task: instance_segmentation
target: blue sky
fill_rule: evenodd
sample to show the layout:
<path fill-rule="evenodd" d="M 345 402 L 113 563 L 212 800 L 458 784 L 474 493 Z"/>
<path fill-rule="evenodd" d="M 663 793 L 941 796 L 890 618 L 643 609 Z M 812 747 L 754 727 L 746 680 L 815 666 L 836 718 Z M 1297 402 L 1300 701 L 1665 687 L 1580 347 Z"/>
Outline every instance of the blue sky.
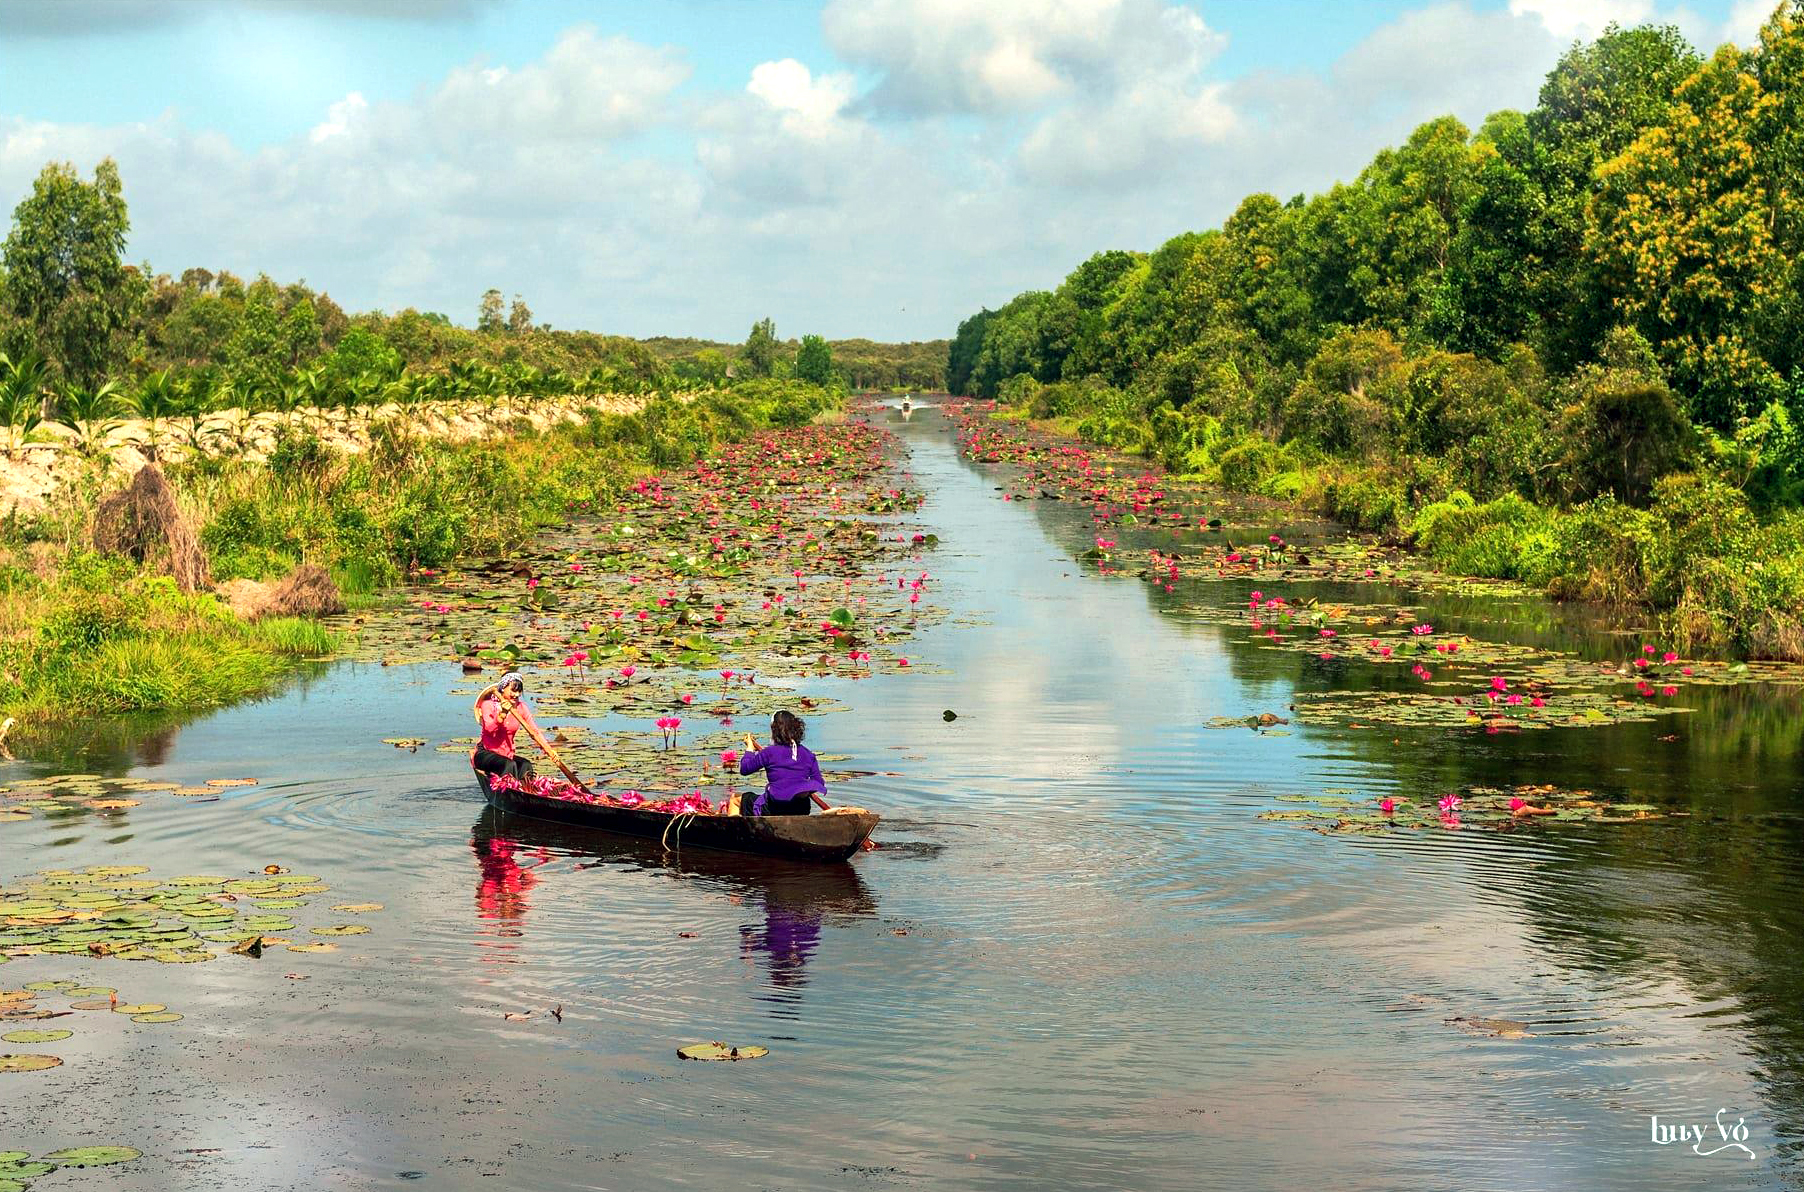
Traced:
<path fill-rule="evenodd" d="M 133 255 L 171 273 L 193 264 L 307 279 L 352 308 L 420 306 L 469 322 L 483 288 L 517 291 L 556 326 L 739 338 L 757 316 L 774 315 L 781 332 L 919 339 L 947 335 L 962 315 L 1030 286 L 1048 286 L 1099 247 L 1149 248 L 1178 231 L 1217 224 L 1248 191 L 1312 192 L 1346 176 L 1418 122 L 1450 111 L 1473 124 L 1495 108 L 1525 106 L 1563 47 L 1612 21 L 1671 20 L 1702 46 L 1752 37 L 1765 0 L 1443 0 L 1241 0 L 633 0 L 0 0 L 0 203 L 14 204 L 44 161 L 119 159 L 134 213 Z"/>

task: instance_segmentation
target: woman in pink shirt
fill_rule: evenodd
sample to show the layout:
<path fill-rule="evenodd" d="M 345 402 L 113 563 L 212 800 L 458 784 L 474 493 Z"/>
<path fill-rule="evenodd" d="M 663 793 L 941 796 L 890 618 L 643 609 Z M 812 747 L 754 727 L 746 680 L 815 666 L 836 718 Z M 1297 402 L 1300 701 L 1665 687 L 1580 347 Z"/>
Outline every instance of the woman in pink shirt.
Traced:
<path fill-rule="evenodd" d="M 516 672 L 507 672 L 496 685 L 486 689 L 478 696 L 474 709 L 480 728 L 479 744 L 472 755 L 472 765 L 476 770 L 495 775 L 507 775 L 524 781 L 534 776 L 531 762 L 517 756 L 515 745 L 516 732 L 523 723 L 536 731 L 537 727 L 523 699 L 523 677 Z"/>

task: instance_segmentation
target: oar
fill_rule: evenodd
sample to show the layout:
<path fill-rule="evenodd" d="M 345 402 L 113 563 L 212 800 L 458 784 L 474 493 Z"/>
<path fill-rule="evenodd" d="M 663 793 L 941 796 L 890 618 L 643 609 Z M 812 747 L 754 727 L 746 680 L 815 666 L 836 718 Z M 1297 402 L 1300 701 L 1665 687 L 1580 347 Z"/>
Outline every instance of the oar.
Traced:
<path fill-rule="evenodd" d="M 819 792 L 809 792 L 809 794 L 814 803 L 824 811 L 832 811 L 833 809 Z M 878 847 L 877 843 L 867 835 L 861 843 L 862 851 L 873 851 Z M 756 752 L 758 748 L 751 734 L 747 733 L 744 737 L 748 751 Z"/>
<path fill-rule="evenodd" d="M 520 716 L 517 704 L 509 703 L 508 708 L 509 714 L 520 727 L 525 729 L 533 740 L 562 772 L 574 786 L 588 794 L 594 793 L 560 757 L 534 725 Z"/>

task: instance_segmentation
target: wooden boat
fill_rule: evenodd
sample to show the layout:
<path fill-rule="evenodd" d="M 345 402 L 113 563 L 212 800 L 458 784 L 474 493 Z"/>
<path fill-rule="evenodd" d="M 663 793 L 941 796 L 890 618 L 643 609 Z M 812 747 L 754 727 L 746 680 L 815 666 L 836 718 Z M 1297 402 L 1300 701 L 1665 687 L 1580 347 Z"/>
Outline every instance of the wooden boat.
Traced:
<path fill-rule="evenodd" d="M 669 847 L 699 847 L 811 861 L 845 861 L 858 851 L 881 818 L 874 813 L 864 812 L 786 816 L 742 816 L 702 815 L 678 817 L 662 812 L 548 798 L 523 791 L 494 789 L 487 774 L 477 771 L 477 783 L 488 804 L 502 811 L 539 819 L 661 841 Z"/>

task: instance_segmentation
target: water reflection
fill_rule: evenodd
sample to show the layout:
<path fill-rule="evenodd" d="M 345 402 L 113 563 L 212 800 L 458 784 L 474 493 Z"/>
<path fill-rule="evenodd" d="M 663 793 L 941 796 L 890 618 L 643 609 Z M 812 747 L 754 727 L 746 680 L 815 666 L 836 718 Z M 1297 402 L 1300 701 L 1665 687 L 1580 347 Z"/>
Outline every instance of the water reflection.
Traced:
<path fill-rule="evenodd" d="M 471 846 L 477 860 L 479 875 L 475 899 L 477 917 L 485 927 L 484 935 L 516 938 L 523 935 L 522 924 L 531 906 L 530 893 L 539 881 L 534 871 L 553 858 L 548 848 L 523 844 L 511 834 L 498 830 L 494 820 L 486 815 L 478 820 L 472 831 Z"/>
<path fill-rule="evenodd" d="M 807 864 L 702 849 L 664 850 L 658 842 L 524 817 L 487 807 L 472 828 L 471 845 L 478 862 L 477 916 L 493 936 L 520 937 L 531 905 L 530 894 L 539 879 L 533 871 L 559 857 L 574 859 L 576 869 L 617 868 L 641 873 L 652 872 L 713 887 L 749 916 L 738 928 L 738 955 L 747 967 L 762 972 L 753 998 L 768 1005 L 772 1017 L 797 1019 L 810 964 L 822 943 L 823 929 L 876 915 L 877 900 L 852 864 Z"/>

